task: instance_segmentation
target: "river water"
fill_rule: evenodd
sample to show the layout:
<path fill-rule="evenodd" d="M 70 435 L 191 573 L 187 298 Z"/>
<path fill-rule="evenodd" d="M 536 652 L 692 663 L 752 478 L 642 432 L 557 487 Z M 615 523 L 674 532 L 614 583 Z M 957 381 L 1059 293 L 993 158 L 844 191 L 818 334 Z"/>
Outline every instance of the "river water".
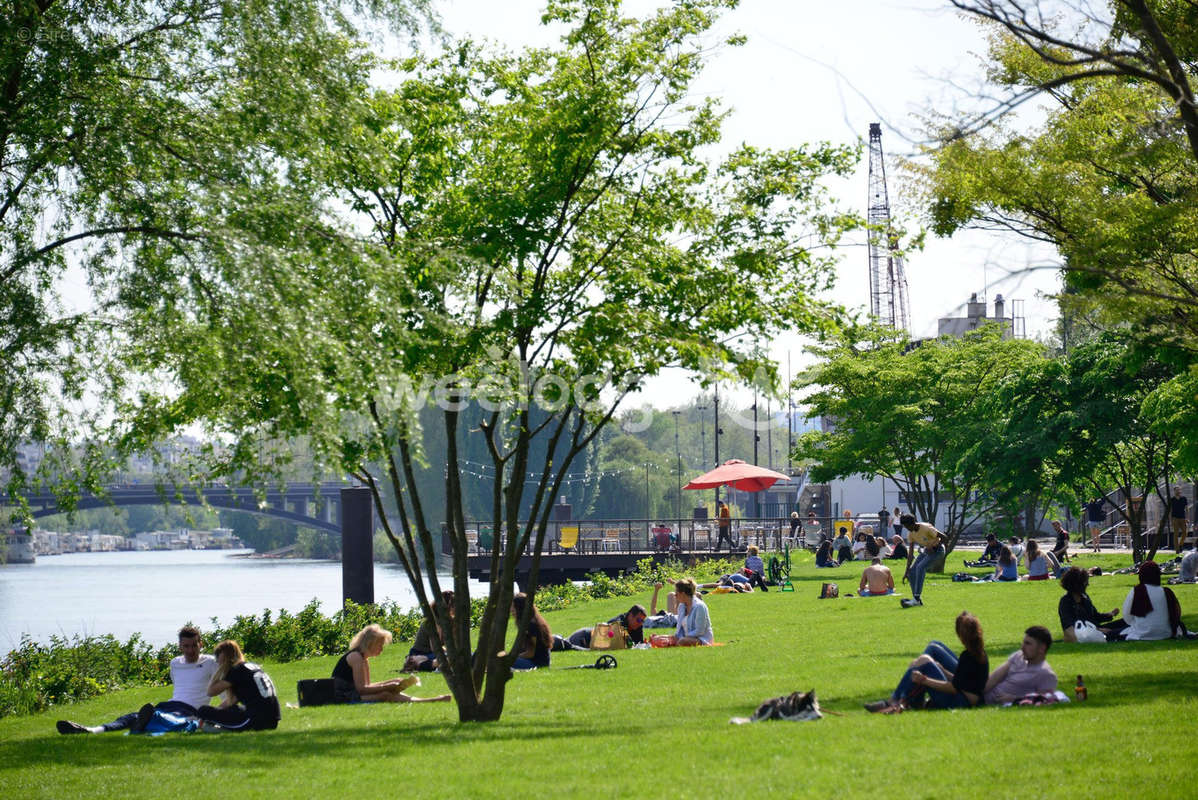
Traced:
<path fill-rule="evenodd" d="M 341 564 L 336 562 L 283 559 L 253 559 L 230 557 L 235 551 L 174 551 L 79 553 L 39 557 L 34 565 L 0 565 L 0 656 L 16 646 L 24 633 L 43 643 L 53 635 L 63 636 L 112 634 L 123 640 L 138 631 L 146 641 L 159 645 L 173 643 L 177 629 L 189 621 L 208 628 L 213 616 L 226 626 L 238 615 L 260 614 L 264 609 L 298 611 L 314 599 L 320 600 L 322 612 L 329 616 L 341 608 Z M 375 565 L 375 602 L 394 601 L 405 609 L 418 604 L 401 566 Z M 485 584 L 472 582 L 471 594 L 485 593 Z M 443 586 L 450 580 L 442 576 Z"/>

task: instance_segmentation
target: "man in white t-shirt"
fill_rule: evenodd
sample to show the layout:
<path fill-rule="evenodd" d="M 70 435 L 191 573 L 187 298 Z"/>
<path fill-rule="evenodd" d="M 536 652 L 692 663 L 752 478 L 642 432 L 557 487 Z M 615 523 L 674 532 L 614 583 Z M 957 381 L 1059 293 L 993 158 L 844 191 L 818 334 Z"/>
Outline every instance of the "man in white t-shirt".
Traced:
<path fill-rule="evenodd" d="M 984 697 L 987 704 L 1003 704 L 1015 701 L 1027 695 L 1036 693 L 1043 694 L 1056 691 L 1058 684 L 1057 676 L 1046 660 L 1046 654 L 1052 642 L 1051 631 L 1041 626 L 1032 626 L 1025 631 L 1020 650 L 1015 652 L 1001 665 L 993 671 L 987 680 Z"/>
<path fill-rule="evenodd" d="M 216 658 L 202 653 L 203 641 L 200 632 L 192 626 L 184 626 L 178 633 L 178 643 L 181 654 L 170 661 L 170 673 L 174 689 L 170 700 L 159 703 L 151 709 L 184 716 L 195 716 L 198 708 L 208 704 L 211 700 L 206 691 L 217 666 Z M 60 734 L 83 733 L 100 733 L 137 728 L 139 719 L 138 712 L 133 712 L 98 726 L 84 726 L 68 720 L 59 720 L 56 727 Z"/>

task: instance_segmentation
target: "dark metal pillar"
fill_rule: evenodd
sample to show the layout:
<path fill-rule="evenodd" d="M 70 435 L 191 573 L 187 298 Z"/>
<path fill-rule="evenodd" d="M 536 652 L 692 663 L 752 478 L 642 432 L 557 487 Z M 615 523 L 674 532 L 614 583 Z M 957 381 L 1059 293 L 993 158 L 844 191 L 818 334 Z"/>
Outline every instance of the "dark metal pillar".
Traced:
<path fill-rule="evenodd" d="M 374 507 L 370 489 L 366 487 L 341 488 L 342 569 L 343 587 L 343 599 L 360 604 L 374 604 L 373 532 L 374 528 Z"/>

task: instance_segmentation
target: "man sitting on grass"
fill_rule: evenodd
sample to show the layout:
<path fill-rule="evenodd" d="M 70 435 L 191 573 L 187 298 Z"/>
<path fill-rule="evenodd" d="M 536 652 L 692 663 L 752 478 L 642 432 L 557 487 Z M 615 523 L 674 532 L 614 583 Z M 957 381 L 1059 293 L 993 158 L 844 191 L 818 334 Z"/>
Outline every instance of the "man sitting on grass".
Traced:
<path fill-rule="evenodd" d="M 183 716 L 196 716 L 198 708 L 208 705 L 210 699 L 207 693 L 207 688 L 217 667 L 216 659 L 212 655 L 202 654 L 203 642 L 200 632 L 192 626 L 186 626 L 178 631 L 178 643 L 181 654 L 170 661 L 170 675 L 174 688 L 171 699 L 149 707 L 151 711 L 156 710 Z M 144 726 L 147 715 L 132 712 L 98 726 L 84 726 L 68 720 L 58 720 L 56 727 L 60 734 L 87 733 L 99 733 L 130 729 L 137 733 Z"/>
<path fill-rule="evenodd" d="M 1046 661 L 1046 654 L 1052 643 L 1051 631 L 1042 626 L 1032 626 L 1025 631 L 1020 650 L 1013 653 L 1005 662 L 992 672 L 986 683 L 985 700 L 987 704 L 999 705 L 1014 702 L 1029 694 L 1046 694 L 1056 691 L 1058 683 L 1056 674 Z"/>
<path fill-rule="evenodd" d="M 871 565 L 863 571 L 859 587 L 860 596 L 871 596 L 890 595 L 894 594 L 894 583 L 892 574 L 890 569 L 882 564 L 882 558 L 875 556 L 872 560 Z"/>
<path fill-rule="evenodd" d="M 993 533 L 988 533 L 985 539 L 986 545 L 982 554 L 979 559 L 972 561 L 967 560 L 963 562 L 965 567 L 992 567 L 996 566 L 1002 547 Z"/>

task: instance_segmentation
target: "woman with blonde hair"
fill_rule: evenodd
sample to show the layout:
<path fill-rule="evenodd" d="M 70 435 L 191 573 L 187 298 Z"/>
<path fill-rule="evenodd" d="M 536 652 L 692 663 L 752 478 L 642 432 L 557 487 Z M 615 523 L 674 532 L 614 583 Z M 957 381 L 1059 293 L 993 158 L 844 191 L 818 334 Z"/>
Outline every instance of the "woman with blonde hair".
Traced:
<path fill-rule="evenodd" d="M 258 665 L 246 661 L 238 643 L 232 640 L 224 640 L 213 651 L 217 661 L 217 668 L 207 688 L 208 697 L 214 697 L 223 693 L 225 697 L 219 707 L 203 706 L 197 710 L 197 716 L 205 722 L 215 723 L 225 730 L 236 731 L 276 729 L 281 716 L 280 709 L 274 685 L 269 676 Z"/>
<path fill-rule="evenodd" d="M 334 695 L 338 701 L 347 703 L 366 702 L 425 702 L 448 701 L 451 696 L 447 694 L 428 698 L 411 697 L 402 691 L 421 682 L 415 675 L 378 682 L 371 682 L 369 659 L 381 654 L 385 646 L 392 641 L 393 633 L 377 624 L 370 624 L 357 633 L 350 643 L 348 652 L 342 656 L 333 669 Z"/>
<path fill-rule="evenodd" d="M 715 641 L 708 608 L 698 596 L 697 585 L 693 578 L 681 578 L 675 582 L 675 594 L 678 604 L 677 609 L 678 623 L 676 631 L 677 645 L 682 646 L 710 645 Z"/>

